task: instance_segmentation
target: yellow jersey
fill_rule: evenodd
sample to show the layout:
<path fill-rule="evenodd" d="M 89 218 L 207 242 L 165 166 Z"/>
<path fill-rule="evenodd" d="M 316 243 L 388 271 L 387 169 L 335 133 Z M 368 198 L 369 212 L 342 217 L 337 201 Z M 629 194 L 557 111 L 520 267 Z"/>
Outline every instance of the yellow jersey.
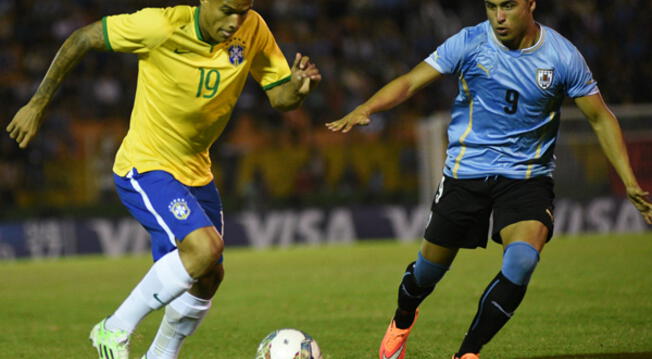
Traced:
<path fill-rule="evenodd" d="M 113 170 L 118 176 L 125 176 L 133 167 L 140 173 L 155 170 L 167 171 L 183 184 L 190 186 L 201 186 L 212 182 L 211 163 L 208 150 L 224 129 L 250 72 L 255 80 L 266 90 L 290 80 L 291 71 L 268 26 L 257 12 L 250 10 L 239 30 L 229 39 L 222 43 L 212 44 L 205 41 L 199 28 L 199 7 L 177 6 L 168 8 L 146 8 L 134 13 L 103 17 L 102 21 L 106 45 L 110 50 L 137 54 L 139 67 L 136 94 L 128 132 L 117 152 Z"/>

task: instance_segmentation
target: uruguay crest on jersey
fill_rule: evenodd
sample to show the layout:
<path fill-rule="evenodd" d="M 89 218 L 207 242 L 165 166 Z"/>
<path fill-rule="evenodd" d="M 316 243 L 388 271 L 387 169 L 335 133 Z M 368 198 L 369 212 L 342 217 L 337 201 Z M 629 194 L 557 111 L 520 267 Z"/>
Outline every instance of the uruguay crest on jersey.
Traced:
<path fill-rule="evenodd" d="M 545 90 L 549 88 L 552 84 L 553 81 L 554 71 L 553 69 L 537 69 L 537 75 L 536 73 L 537 82 L 538 86 L 542 89 Z"/>

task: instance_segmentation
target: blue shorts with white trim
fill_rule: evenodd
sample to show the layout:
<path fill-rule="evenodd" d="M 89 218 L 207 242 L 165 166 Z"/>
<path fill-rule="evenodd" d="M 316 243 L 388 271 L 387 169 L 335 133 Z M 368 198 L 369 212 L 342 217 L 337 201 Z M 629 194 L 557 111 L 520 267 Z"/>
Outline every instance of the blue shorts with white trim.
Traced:
<path fill-rule="evenodd" d="M 170 173 L 163 171 L 154 171 L 139 173 L 133 168 L 126 176 L 122 177 L 114 174 L 114 180 L 118 194 L 121 200 L 136 220 L 142 224 L 151 236 L 152 255 L 155 261 L 176 248 L 176 241 L 182 241 L 187 235 L 195 230 L 203 227 L 214 226 L 221 235 L 223 235 L 223 217 L 221 197 L 214 183 L 210 183 L 204 186 L 194 187 L 187 186 L 176 180 Z"/>

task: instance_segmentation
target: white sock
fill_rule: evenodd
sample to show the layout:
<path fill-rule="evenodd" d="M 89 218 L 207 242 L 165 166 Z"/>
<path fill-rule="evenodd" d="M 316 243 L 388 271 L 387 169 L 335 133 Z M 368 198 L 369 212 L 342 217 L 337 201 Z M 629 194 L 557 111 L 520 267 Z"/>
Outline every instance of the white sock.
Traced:
<path fill-rule="evenodd" d="M 176 359 L 185 338 L 193 333 L 200 324 L 207 313 L 211 306 L 211 301 L 198 298 L 186 292 L 171 302 L 166 308 L 165 314 L 156 336 L 147 353 L 146 359 Z"/>
<path fill-rule="evenodd" d="M 106 328 L 110 330 L 123 330 L 131 333 L 142 319 L 152 311 L 160 308 L 169 303 L 174 299 L 189 289 L 195 281 L 187 272 L 180 259 L 178 250 L 174 250 L 161 258 L 151 267 L 149 271 L 137 286 L 133 290 L 127 298 L 113 314 L 107 320 L 105 324 Z"/>

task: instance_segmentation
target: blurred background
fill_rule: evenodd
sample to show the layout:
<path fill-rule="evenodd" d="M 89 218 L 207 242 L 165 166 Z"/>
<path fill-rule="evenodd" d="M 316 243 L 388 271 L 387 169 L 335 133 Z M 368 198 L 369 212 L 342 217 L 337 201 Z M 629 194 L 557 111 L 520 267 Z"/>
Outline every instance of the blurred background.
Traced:
<path fill-rule="evenodd" d="M 441 143 L 441 132 L 424 139 L 424 124 L 444 121 L 458 87 L 453 76 L 424 89 L 402 107 L 377 115 L 371 125 L 344 135 L 328 132 L 323 125 L 349 112 L 387 82 L 420 62 L 451 34 L 485 20 L 483 1 L 428 0 L 255 0 L 254 8 L 266 19 L 288 60 L 298 51 L 308 55 L 320 67 L 324 80 L 300 110 L 282 114 L 270 108 L 263 92 L 252 79 L 248 82 L 227 129 L 211 150 L 215 180 L 224 201 L 228 232 L 232 225 L 232 243 L 262 245 L 373 237 L 420 238 L 428 202 L 421 177 L 437 181 L 440 175 L 424 168 L 423 148 Z M 130 217 L 114 192 L 111 169 L 114 155 L 127 129 L 136 84 L 137 64 L 135 55 L 91 52 L 68 77 L 50 108 L 40 133 L 27 150 L 22 150 L 5 134 L 0 137 L 0 257 L 30 256 L 30 240 L 45 243 L 55 255 L 86 251 L 82 245 L 65 243 L 102 230 L 82 224 L 102 219 L 114 227 Z M 652 189 L 652 59 L 652 2 L 643 0 L 540 0 L 534 17 L 569 38 L 584 55 L 606 100 L 619 116 L 627 138 L 632 164 L 644 189 Z M 61 43 L 76 29 L 110 14 L 130 12 L 143 8 L 199 3 L 194 1 L 116 0 L 0 0 L 0 124 L 4 129 L 18 109 L 30 99 Z M 557 151 L 557 225 L 560 233 L 630 231 L 639 232 L 649 230 L 624 198 L 622 185 L 606 161 L 587 123 L 576 113 L 567 110 Z M 255 241 L 266 233 L 271 236 L 259 243 Z"/>

